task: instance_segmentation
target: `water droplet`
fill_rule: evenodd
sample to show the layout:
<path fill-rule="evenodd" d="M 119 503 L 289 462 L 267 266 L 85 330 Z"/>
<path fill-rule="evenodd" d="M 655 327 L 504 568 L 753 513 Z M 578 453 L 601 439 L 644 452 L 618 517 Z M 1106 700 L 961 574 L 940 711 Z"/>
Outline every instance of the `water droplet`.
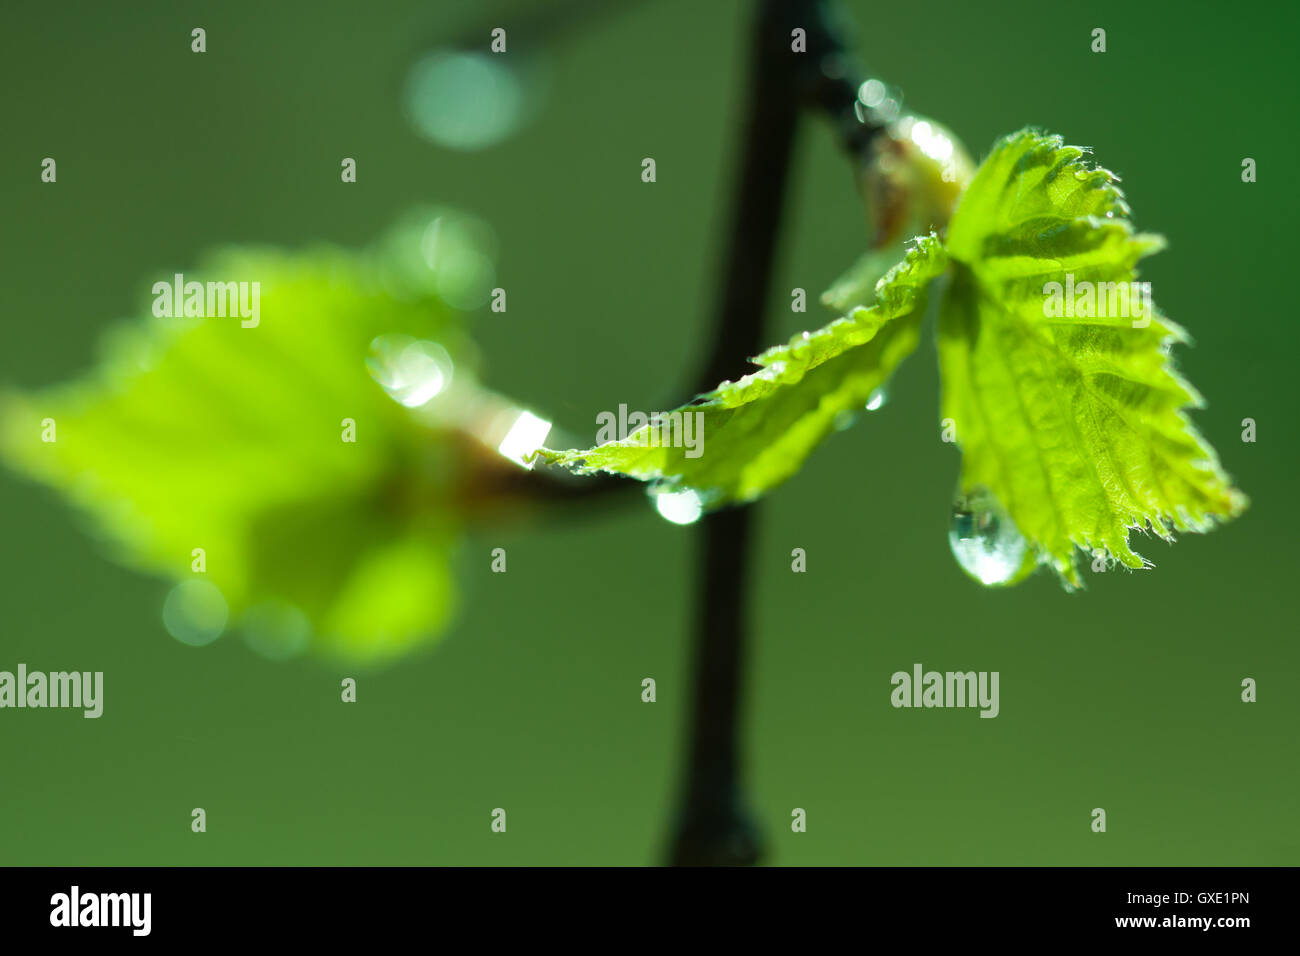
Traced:
<path fill-rule="evenodd" d="M 382 335 L 371 342 L 371 354 L 366 361 L 369 373 L 392 398 L 404 406 L 413 408 L 424 405 L 445 389 L 452 379 L 453 363 L 447 351 L 435 342 L 418 340 L 402 335 Z"/>
<path fill-rule="evenodd" d="M 212 643 L 224 632 L 228 617 L 228 605 L 221 592 L 215 585 L 200 579 L 182 581 L 174 586 L 165 599 L 162 612 L 163 623 L 168 633 L 177 640 L 190 646 L 202 646 Z"/>
<path fill-rule="evenodd" d="M 407 79 L 404 100 L 408 119 L 421 135 L 440 146 L 467 151 L 479 150 L 504 140 L 521 125 L 525 112 L 525 89 L 519 76 L 504 62 L 506 58 L 480 53 L 457 52 L 444 50 L 426 55 L 412 67 Z"/>
<path fill-rule="evenodd" d="M 667 520 L 675 524 L 686 525 L 696 522 L 703 515 L 704 505 L 702 496 L 691 488 L 681 488 L 666 484 L 653 484 L 647 488 L 647 494 L 659 514 Z"/>
<path fill-rule="evenodd" d="M 446 302 L 455 308 L 468 311 L 485 305 L 489 300 L 495 279 L 494 249 L 495 236 L 475 218 L 458 214 L 444 214 L 430 221 L 421 238 L 420 251 L 426 265 L 434 273 L 437 293 Z"/>
<path fill-rule="evenodd" d="M 837 413 L 832 421 L 833 428 L 837 431 L 844 431 L 850 428 L 856 423 L 858 416 L 856 412 L 846 409 Z"/>
<path fill-rule="evenodd" d="M 874 411 L 879 409 L 888 401 L 888 394 L 885 388 L 882 386 L 875 389 L 870 395 L 865 407 L 867 411 Z"/>
<path fill-rule="evenodd" d="M 985 585 L 997 585 L 1009 583 L 1021 576 L 1029 545 L 1010 517 L 988 490 L 978 486 L 965 496 L 959 493 L 954 502 L 949 533 L 949 541 L 952 552 L 960 566 L 971 576 Z"/>
<path fill-rule="evenodd" d="M 495 274 L 498 240 L 492 228 L 479 218 L 447 207 L 421 206 L 404 215 L 371 249 L 384 292 L 400 301 L 411 302 L 435 295 L 454 308 L 464 311 L 480 308 L 489 302 L 496 282 Z"/>
<path fill-rule="evenodd" d="M 882 103 L 886 96 L 888 91 L 884 83 L 878 79 L 872 78 L 862 83 L 858 92 L 858 99 L 865 106 L 869 108 L 876 108 Z"/>

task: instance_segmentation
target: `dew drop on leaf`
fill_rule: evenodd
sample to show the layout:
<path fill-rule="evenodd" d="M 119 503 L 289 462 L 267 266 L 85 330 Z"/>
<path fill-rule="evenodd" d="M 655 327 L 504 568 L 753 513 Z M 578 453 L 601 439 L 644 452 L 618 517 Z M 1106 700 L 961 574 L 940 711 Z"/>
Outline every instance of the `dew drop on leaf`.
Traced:
<path fill-rule="evenodd" d="M 789 347 L 792 356 L 797 357 L 802 357 L 808 354 L 811 350 L 811 333 L 805 330 L 802 334 L 791 342 Z"/>
<path fill-rule="evenodd" d="M 702 496 L 691 488 L 678 488 L 666 483 L 656 483 L 649 486 L 646 492 L 657 512 L 665 519 L 675 524 L 686 525 L 696 522 L 704 512 Z"/>
<path fill-rule="evenodd" d="M 866 411 L 876 411 L 885 405 L 888 400 L 888 394 L 886 388 L 882 386 L 877 388 L 871 393 L 865 406 Z"/>
<path fill-rule="evenodd" d="M 969 575 L 985 585 L 997 585 L 1009 583 L 1019 577 L 1026 562 L 1027 542 L 1005 510 L 986 488 L 978 487 L 966 494 L 958 494 L 954 501 L 949 532 L 949 541 L 952 552 L 958 563 Z"/>

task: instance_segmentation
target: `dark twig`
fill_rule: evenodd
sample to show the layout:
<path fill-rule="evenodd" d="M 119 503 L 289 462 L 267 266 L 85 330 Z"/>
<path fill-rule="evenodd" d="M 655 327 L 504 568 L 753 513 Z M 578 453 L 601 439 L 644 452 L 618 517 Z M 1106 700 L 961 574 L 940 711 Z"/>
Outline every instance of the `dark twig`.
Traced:
<path fill-rule="evenodd" d="M 760 834 L 746 808 L 740 781 L 739 721 L 745 628 L 746 585 L 752 505 L 706 515 L 699 526 L 700 575 L 694 641 L 694 691 L 690 719 L 690 740 L 680 812 L 669 851 L 669 861 L 676 865 L 745 865 L 757 862 L 761 854 Z M 793 0 L 762 0 L 757 21 L 747 94 L 747 116 L 733 198 L 732 226 L 720 290 L 714 350 L 703 374 L 703 390 L 744 373 L 746 358 L 756 354 L 762 345 L 762 317 L 769 288 L 797 123 L 799 92 L 793 80 L 798 54 L 791 51 L 791 30 L 798 25 L 794 17 L 807 4 Z"/>
<path fill-rule="evenodd" d="M 801 105 L 829 115 L 847 151 L 861 157 L 879 128 L 856 105 L 862 70 L 847 54 L 830 4 L 821 0 L 760 0 L 747 93 L 747 119 L 740 150 L 732 211 L 732 225 L 719 294 L 714 349 L 703 374 L 701 391 L 746 372 L 746 360 L 762 347 L 762 319 L 768 294 Z M 740 719 L 746 626 L 746 595 L 753 506 L 743 506 L 706 515 L 699 528 L 700 579 L 694 635 L 694 688 L 689 723 L 690 741 L 679 811 L 668 857 L 673 865 L 749 865 L 762 857 L 762 838 L 749 810 L 742 782 Z M 807 53 L 792 50 L 792 30 L 806 30 Z"/>

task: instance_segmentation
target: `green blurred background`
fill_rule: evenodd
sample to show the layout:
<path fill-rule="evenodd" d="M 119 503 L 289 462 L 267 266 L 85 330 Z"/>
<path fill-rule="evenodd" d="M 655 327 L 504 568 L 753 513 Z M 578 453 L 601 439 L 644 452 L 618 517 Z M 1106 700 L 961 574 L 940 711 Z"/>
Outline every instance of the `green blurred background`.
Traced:
<path fill-rule="evenodd" d="M 1209 535 L 1140 545 L 1155 571 L 1090 575 L 1086 592 L 1067 596 L 1047 573 L 1009 591 L 984 590 L 960 574 L 945 540 L 958 453 L 938 440 L 937 377 L 928 341 L 904 367 L 884 408 L 830 441 L 760 509 L 747 745 L 754 800 L 769 833 L 773 864 L 1293 864 L 1300 862 L 1296 568 L 1295 237 L 1293 23 L 1220 5 L 853 3 L 862 52 L 873 69 L 983 154 L 998 135 L 1032 123 L 1062 133 L 1122 176 L 1140 228 L 1164 232 L 1171 248 L 1145 265 L 1160 304 L 1198 340 L 1176 357 L 1211 404 L 1195 418 L 1254 505 L 1242 519 Z M 88 369 L 100 330 L 141 303 L 143 284 L 228 241 L 364 244 L 417 201 L 450 202 L 484 217 L 496 229 L 509 312 L 476 320 L 489 384 L 553 413 L 561 427 L 584 435 L 604 408 L 656 408 L 685 397 L 705 345 L 742 93 L 749 3 L 666 0 L 633 4 L 546 38 L 524 26 L 541 3 L 325 3 L 296 6 L 252 2 L 29 5 L 5 11 L 4 308 L 0 383 L 34 388 Z M 645 506 L 480 533 L 462 547 L 460 617 L 438 646 L 360 680 L 358 704 L 339 703 L 340 672 L 312 660 L 267 663 L 230 635 L 203 649 L 170 639 L 159 616 L 167 585 L 112 565 L 56 495 L 3 473 L 2 668 L 104 670 L 105 716 L 92 722 L 74 711 L 0 711 L 0 864 L 637 864 L 658 861 L 677 781 L 692 585 L 693 530 L 667 524 Z M 405 74 L 422 54 L 477 28 L 500 25 L 516 50 L 539 55 L 540 113 L 516 136 L 478 153 L 443 150 L 415 135 L 400 102 Z M 865 230 L 846 164 L 825 125 L 805 123 L 766 338 L 774 342 L 825 316 L 788 312 L 790 288 L 819 292 L 862 251 Z M 928 668 L 1001 671 L 1001 715 L 891 709 L 889 675 L 918 661 Z M 358 158 L 358 184 L 339 184 L 340 157 Z M 58 185 L 39 183 L 41 157 L 58 159 Z M 489 550 L 507 548 L 509 573 L 489 573 Z M 207 809 L 208 833 L 190 833 L 190 808 Z M 207 29 L 207 54 L 189 52 L 191 27 Z M 808 810 L 808 833 L 790 833 L 791 808 Z M 791 548 L 807 549 L 808 573 L 790 573 Z M 640 183 L 642 157 L 657 159 L 658 183 Z M 492 808 L 508 810 L 507 834 L 489 832 Z M 1245 676 L 1259 681 L 1259 703 L 1239 701 Z M 1108 29 L 1108 53 L 1089 52 L 1095 26 Z M 1090 832 L 1090 810 L 1107 809 L 1108 833 Z M 1259 161 L 1257 184 L 1239 180 L 1245 156 Z M 1258 443 L 1240 442 L 1242 418 L 1258 421 Z M 645 676 L 658 680 L 658 703 L 639 701 Z"/>

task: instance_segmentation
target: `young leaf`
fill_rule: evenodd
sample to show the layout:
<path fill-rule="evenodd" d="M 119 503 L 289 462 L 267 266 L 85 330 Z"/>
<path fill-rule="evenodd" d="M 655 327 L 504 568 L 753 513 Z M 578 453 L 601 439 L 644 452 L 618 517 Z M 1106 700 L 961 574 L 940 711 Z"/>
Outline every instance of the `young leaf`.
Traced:
<path fill-rule="evenodd" d="M 97 369 L 83 381 L 35 393 L 10 395 L 0 409 L 0 449 L 11 465 L 56 488 L 87 512 L 124 564 L 176 579 L 208 581 L 219 589 L 234 623 L 255 623 L 260 644 L 277 655 L 309 640 L 315 650 L 353 662 L 381 662 L 439 633 L 454 605 L 449 553 L 459 531 L 461 500 L 482 490 L 486 455 L 471 452 L 450 423 L 429 414 L 440 402 L 485 405 L 474 383 L 471 352 L 454 315 L 431 290 L 456 286 L 457 276 L 419 270 L 421 259 L 326 250 L 296 255 L 270 250 L 230 250 L 187 279 L 259 282 L 261 319 L 251 328 L 236 317 L 149 318 L 117 328 Z M 42 441 L 44 420 L 53 419 L 54 441 Z M 192 566 L 194 549 L 203 549 L 203 573 Z"/>
<path fill-rule="evenodd" d="M 941 308 L 938 343 L 943 383 L 943 416 L 952 419 L 963 456 L 962 497 L 993 496 L 1042 560 L 1051 564 L 1069 588 L 1081 584 L 1074 553 L 1076 546 L 1139 569 L 1146 562 L 1128 546 L 1129 531 L 1147 529 L 1166 539 L 1173 529 L 1201 531 L 1240 512 L 1246 503 L 1185 413 L 1202 400 L 1169 363 L 1169 346 L 1187 340 L 1182 328 L 1151 310 L 1149 294 L 1126 307 L 1119 295 L 1134 292 L 1138 260 L 1162 247 L 1161 237 L 1135 233 L 1114 174 L 1083 163 L 1084 149 L 1063 145 L 1061 138 L 1024 130 L 1001 140 L 975 175 L 950 224 L 947 243 L 955 271 Z M 983 577 L 985 583 L 1006 583 L 1018 576 L 1010 566 L 1004 579 Z"/>
<path fill-rule="evenodd" d="M 936 236 L 923 237 L 878 284 L 875 304 L 857 308 L 821 329 L 796 335 L 787 345 L 771 348 L 752 360 L 762 368 L 734 382 L 729 382 L 666 415 L 666 424 L 642 426 L 626 437 L 585 450 L 540 450 L 542 458 L 585 474 L 604 471 L 648 481 L 662 481 L 698 493 L 705 508 L 753 500 L 790 477 L 832 429 L 837 416 L 861 408 L 917 345 L 927 283 L 944 270 L 947 258 Z M 694 448 L 676 440 L 684 415 L 698 415 L 700 444 Z"/>

